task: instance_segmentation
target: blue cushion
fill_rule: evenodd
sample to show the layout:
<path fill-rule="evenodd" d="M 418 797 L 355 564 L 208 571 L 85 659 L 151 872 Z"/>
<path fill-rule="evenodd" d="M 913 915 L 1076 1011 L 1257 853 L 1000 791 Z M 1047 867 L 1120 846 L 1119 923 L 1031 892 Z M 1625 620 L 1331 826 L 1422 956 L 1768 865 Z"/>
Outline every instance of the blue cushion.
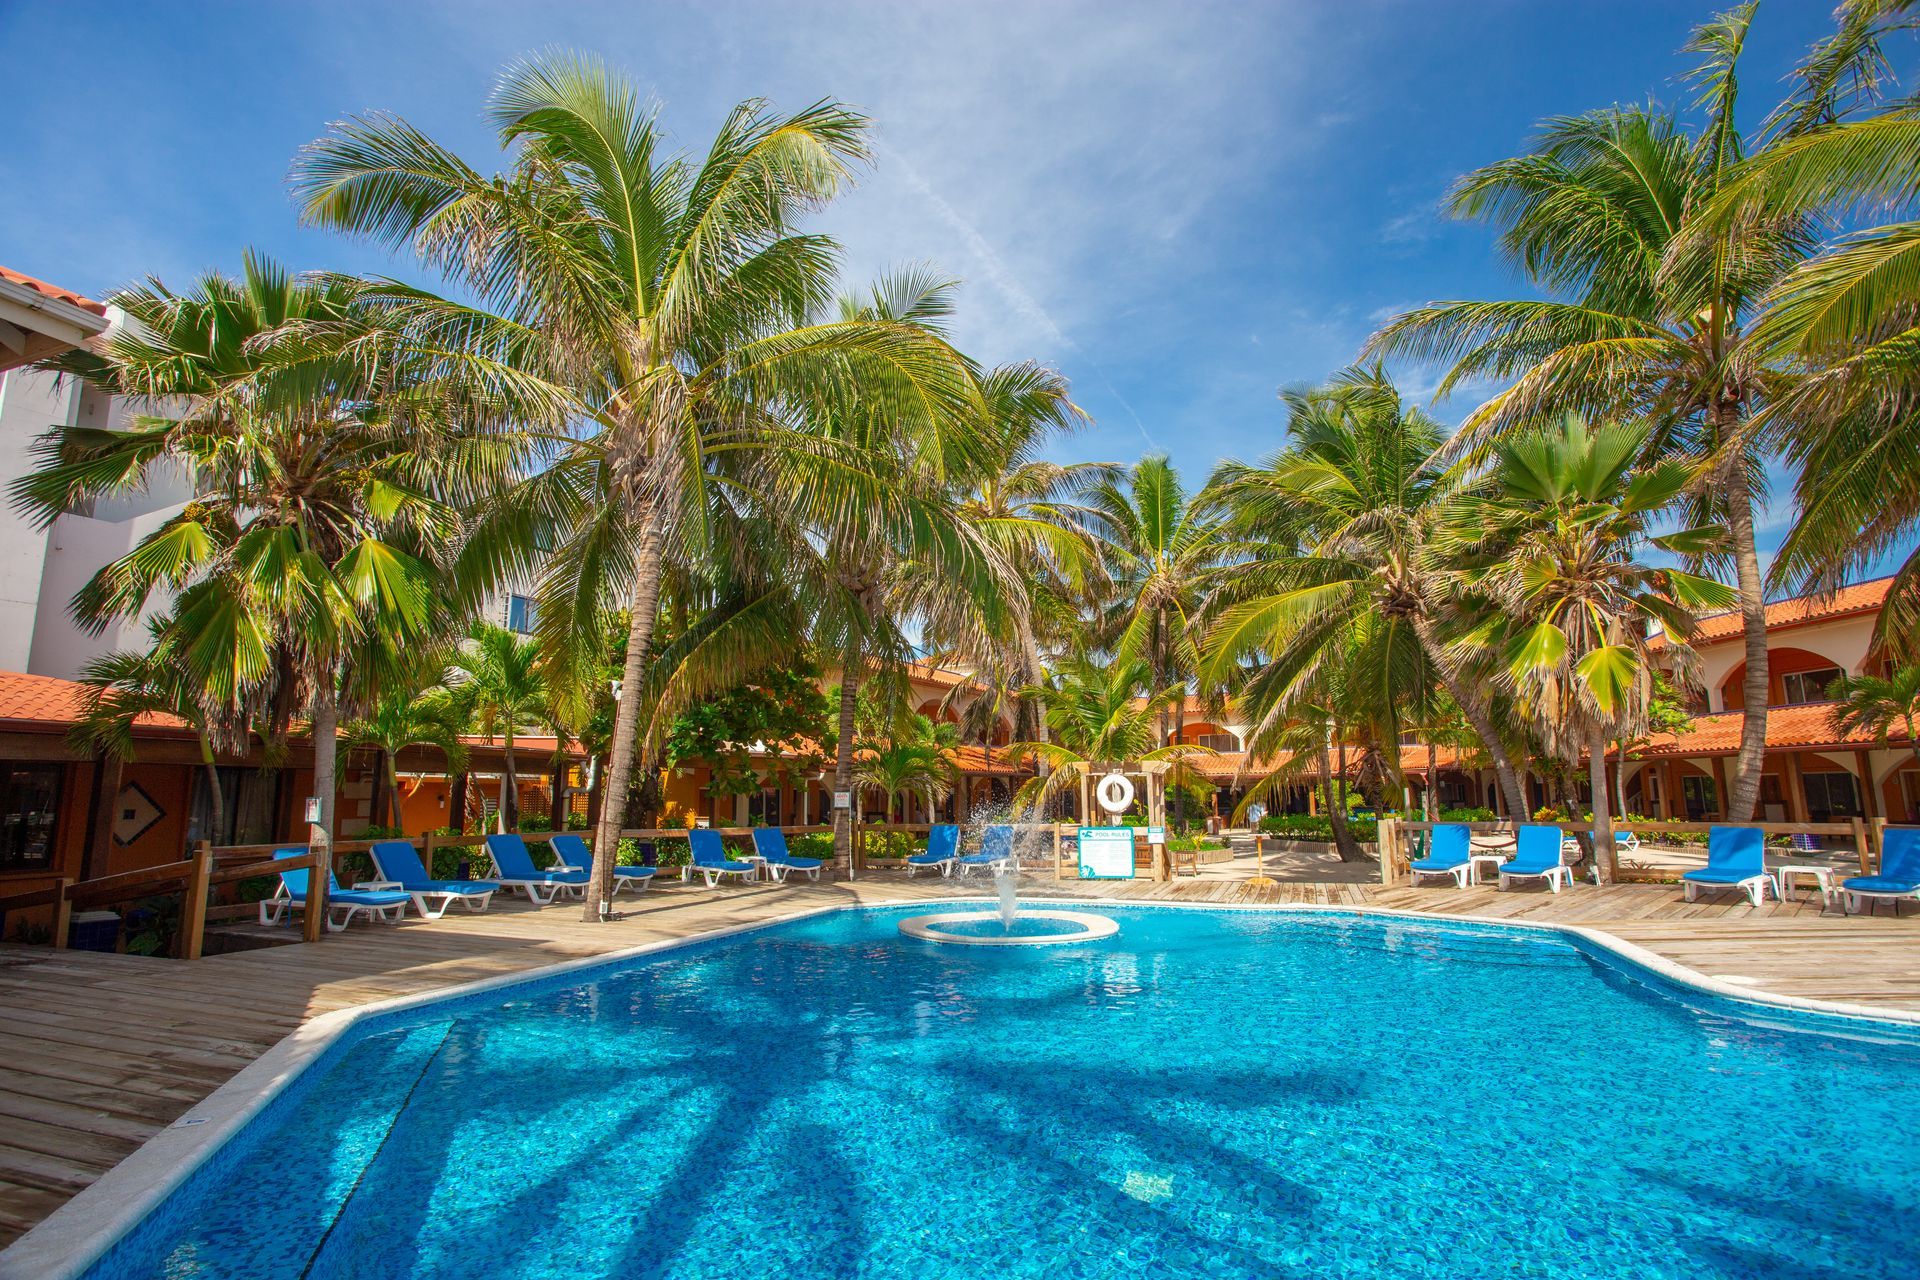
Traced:
<path fill-rule="evenodd" d="M 640 879 L 654 876 L 657 872 L 657 868 L 636 865 L 632 866 L 615 866 L 615 876 L 633 879 Z"/>
<path fill-rule="evenodd" d="M 329 892 L 329 902 L 374 906 L 388 906 L 404 904 L 410 902 L 409 894 L 396 890 L 368 890 L 334 889 Z"/>
<path fill-rule="evenodd" d="M 1920 889 L 1920 881 L 1903 879 L 1876 875 L 1851 877 L 1841 882 L 1844 889 L 1876 893 L 1909 893 Z"/>
<path fill-rule="evenodd" d="M 1451 871 L 1468 863 L 1468 858 L 1462 857 L 1449 861 L 1442 861 L 1436 858 L 1427 858 L 1415 861 L 1410 864 L 1412 869 L 1420 871 Z"/>
<path fill-rule="evenodd" d="M 417 882 L 411 882 L 406 886 L 413 892 L 445 893 L 463 896 L 473 896 L 496 891 L 501 886 L 491 881 L 453 881 L 428 880 Z"/>
<path fill-rule="evenodd" d="M 1762 871 L 1750 870 L 1704 868 L 1686 872 L 1681 878 L 1685 881 L 1700 883 L 1725 884 L 1739 884 L 1763 875 Z"/>

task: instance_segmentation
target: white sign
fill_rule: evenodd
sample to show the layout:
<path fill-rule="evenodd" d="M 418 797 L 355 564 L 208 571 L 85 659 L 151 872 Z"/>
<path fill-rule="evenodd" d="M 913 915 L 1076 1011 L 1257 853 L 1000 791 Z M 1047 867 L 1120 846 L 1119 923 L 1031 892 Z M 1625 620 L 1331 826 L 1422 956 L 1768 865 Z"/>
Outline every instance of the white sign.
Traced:
<path fill-rule="evenodd" d="M 1098 804 L 1108 813 L 1116 815 L 1126 811 L 1132 804 L 1135 797 L 1135 788 L 1127 777 L 1119 773 L 1111 773 L 1104 776 L 1098 784 L 1095 793 Z"/>
<path fill-rule="evenodd" d="M 1135 871 L 1133 827 L 1082 827 L 1078 828 L 1078 863 L 1080 876 L 1084 879 L 1132 879 Z"/>
<path fill-rule="evenodd" d="M 305 802 L 305 821 L 310 824 L 318 824 L 321 820 L 321 801 L 319 797 L 308 797 Z"/>
<path fill-rule="evenodd" d="M 1166 841 L 1166 831 L 1164 826 L 1150 825 L 1147 829 L 1147 840 L 1150 845 L 1164 845 Z"/>
<path fill-rule="evenodd" d="M 837 810 L 847 810 L 851 808 L 853 794 L 849 791 L 835 791 L 833 799 L 833 807 Z"/>

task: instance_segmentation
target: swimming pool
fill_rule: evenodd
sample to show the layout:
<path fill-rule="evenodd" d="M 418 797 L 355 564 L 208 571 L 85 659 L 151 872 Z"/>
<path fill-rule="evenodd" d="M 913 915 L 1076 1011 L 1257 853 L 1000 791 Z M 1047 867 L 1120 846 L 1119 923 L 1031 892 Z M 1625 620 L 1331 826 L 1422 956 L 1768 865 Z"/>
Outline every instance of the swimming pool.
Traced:
<path fill-rule="evenodd" d="M 370 1019 L 347 1034 L 88 1272 L 91 1277 L 831 1277 L 1389 1277 L 1920 1276 L 1920 1036 L 1899 1027 L 1771 1010 L 1680 989 L 1571 938 L 1525 930 L 1319 913 L 1104 907 L 1123 927 L 1110 940 L 1032 950 L 942 946 L 898 937 L 894 922 L 913 909 L 841 911 L 631 961 Z"/>

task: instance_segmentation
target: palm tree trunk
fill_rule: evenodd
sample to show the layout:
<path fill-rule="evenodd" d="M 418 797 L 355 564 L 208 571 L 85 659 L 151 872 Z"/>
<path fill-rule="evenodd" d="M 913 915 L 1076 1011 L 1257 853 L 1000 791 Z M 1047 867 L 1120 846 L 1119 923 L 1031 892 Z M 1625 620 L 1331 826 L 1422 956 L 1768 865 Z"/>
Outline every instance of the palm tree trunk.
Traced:
<path fill-rule="evenodd" d="M 405 820 L 395 757 L 391 752 L 386 755 L 392 824 L 399 836 L 405 837 Z"/>
<path fill-rule="evenodd" d="M 1319 751 L 1319 762 L 1323 791 L 1337 855 L 1342 862 L 1359 862 L 1365 860 L 1352 836 L 1344 810 L 1344 805 L 1336 800 L 1331 755 L 1323 744 Z"/>
<path fill-rule="evenodd" d="M 834 791 L 836 799 L 840 794 L 849 794 L 850 804 L 846 809 L 833 808 L 833 854 L 835 861 L 845 858 L 849 876 L 853 874 L 853 853 L 852 830 L 854 811 L 851 794 L 854 750 L 854 739 L 861 654 L 857 642 L 848 645 L 842 666 L 834 778 Z"/>
<path fill-rule="evenodd" d="M 1435 820 L 1438 809 L 1435 793 L 1437 782 L 1437 753 L 1434 743 L 1430 739 L 1426 745 L 1426 772 L 1425 819 L 1430 822 Z"/>
<path fill-rule="evenodd" d="M 226 838 L 224 796 L 210 741 L 202 734 L 200 740 L 202 759 L 209 789 L 209 831 L 206 838 L 216 846 Z"/>
<path fill-rule="evenodd" d="M 1769 694 L 1769 667 L 1764 590 L 1755 541 L 1752 496 L 1746 477 L 1744 457 L 1736 457 L 1728 468 L 1725 492 L 1736 573 L 1736 584 L 1743 618 L 1745 659 L 1743 726 L 1735 774 L 1728 803 L 1728 821 L 1750 822 L 1756 808 L 1765 761 L 1767 709 Z"/>
<path fill-rule="evenodd" d="M 1416 617 L 1414 627 L 1417 638 L 1435 669 L 1436 675 L 1443 688 L 1451 694 L 1481 741 L 1493 763 L 1499 785 L 1509 811 L 1516 821 L 1523 821 L 1528 810 L 1518 775 L 1493 722 L 1490 705 L 1484 699 L 1481 686 L 1460 678 L 1427 620 Z"/>
<path fill-rule="evenodd" d="M 500 812 L 503 830 L 519 830 L 519 813 L 516 764 L 513 739 L 513 728 L 510 722 L 503 725 L 503 747 L 504 771 Z"/>
<path fill-rule="evenodd" d="M 611 757 L 594 847 L 597 855 L 582 918 L 589 923 L 606 920 L 611 914 L 613 855 L 625 817 L 625 806 L 637 753 L 642 689 L 658 606 L 664 539 L 663 530 L 655 523 L 642 535 L 630 603 L 630 616 L 620 701 L 617 706 Z"/>
<path fill-rule="evenodd" d="M 321 819 L 319 824 L 330 844 L 333 838 L 336 783 L 338 709 L 332 671 L 328 671 L 315 678 L 310 726 L 313 759 L 314 793 L 319 800 Z"/>
<path fill-rule="evenodd" d="M 1613 834 L 1607 787 L 1608 773 L 1605 762 L 1606 736 L 1603 730 L 1596 729 L 1589 742 L 1588 755 L 1589 780 L 1593 795 L 1592 841 L 1601 884 L 1613 883 L 1617 875 L 1617 850 Z"/>
<path fill-rule="evenodd" d="M 447 823 L 455 833 L 464 833 L 467 808 L 467 797 L 469 778 L 469 772 L 462 770 L 452 778 L 449 790 Z"/>

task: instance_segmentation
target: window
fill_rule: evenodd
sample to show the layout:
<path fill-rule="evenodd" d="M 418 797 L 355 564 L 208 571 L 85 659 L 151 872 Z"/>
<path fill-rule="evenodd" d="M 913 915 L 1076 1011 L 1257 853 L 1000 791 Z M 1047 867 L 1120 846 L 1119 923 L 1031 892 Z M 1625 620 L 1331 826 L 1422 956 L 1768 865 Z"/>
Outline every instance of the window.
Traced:
<path fill-rule="evenodd" d="M 522 635 L 530 634 L 535 630 L 537 623 L 537 606 L 532 598 L 520 595 L 509 595 L 507 599 L 506 614 L 506 628 Z"/>
<path fill-rule="evenodd" d="M 1197 739 L 1198 745 L 1214 751 L 1227 752 L 1236 752 L 1242 749 L 1240 741 L 1233 733 L 1208 733 L 1199 735 Z"/>
<path fill-rule="evenodd" d="M 4 802 L 0 809 L 0 872 L 42 869 L 52 866 L 63 770 L 61 765 L 8 764 L 0 761 L 0 780 L 4 780 Z"/>
<path fill-rule="evenodd" d="M 1683 798 L 1687 821 L 1700 821 L 1710 815 L 1717 815 L 1719 811 L 1716 782 L 1713 778 L 1694 774 L 1687 774 L 1682 776 Z"/>
<path fill-rule="evenodd" d="M 1843 673 L 1837 666 L 1804 671 L 1787 673 L 1782 678 L 1784 700 L 1783 705 L 1796 705 L 1828 700 L 1827 688 L 1835 680 L 1841 677 Z"/>
<path fill-rule="evenodd" d="M 1803 775 L 1809 819 L 1814 822 L 1825 822 L 1862 816 L 1858 791 L 1853 775 L 1846 772 L 1811 772 Z"/>

